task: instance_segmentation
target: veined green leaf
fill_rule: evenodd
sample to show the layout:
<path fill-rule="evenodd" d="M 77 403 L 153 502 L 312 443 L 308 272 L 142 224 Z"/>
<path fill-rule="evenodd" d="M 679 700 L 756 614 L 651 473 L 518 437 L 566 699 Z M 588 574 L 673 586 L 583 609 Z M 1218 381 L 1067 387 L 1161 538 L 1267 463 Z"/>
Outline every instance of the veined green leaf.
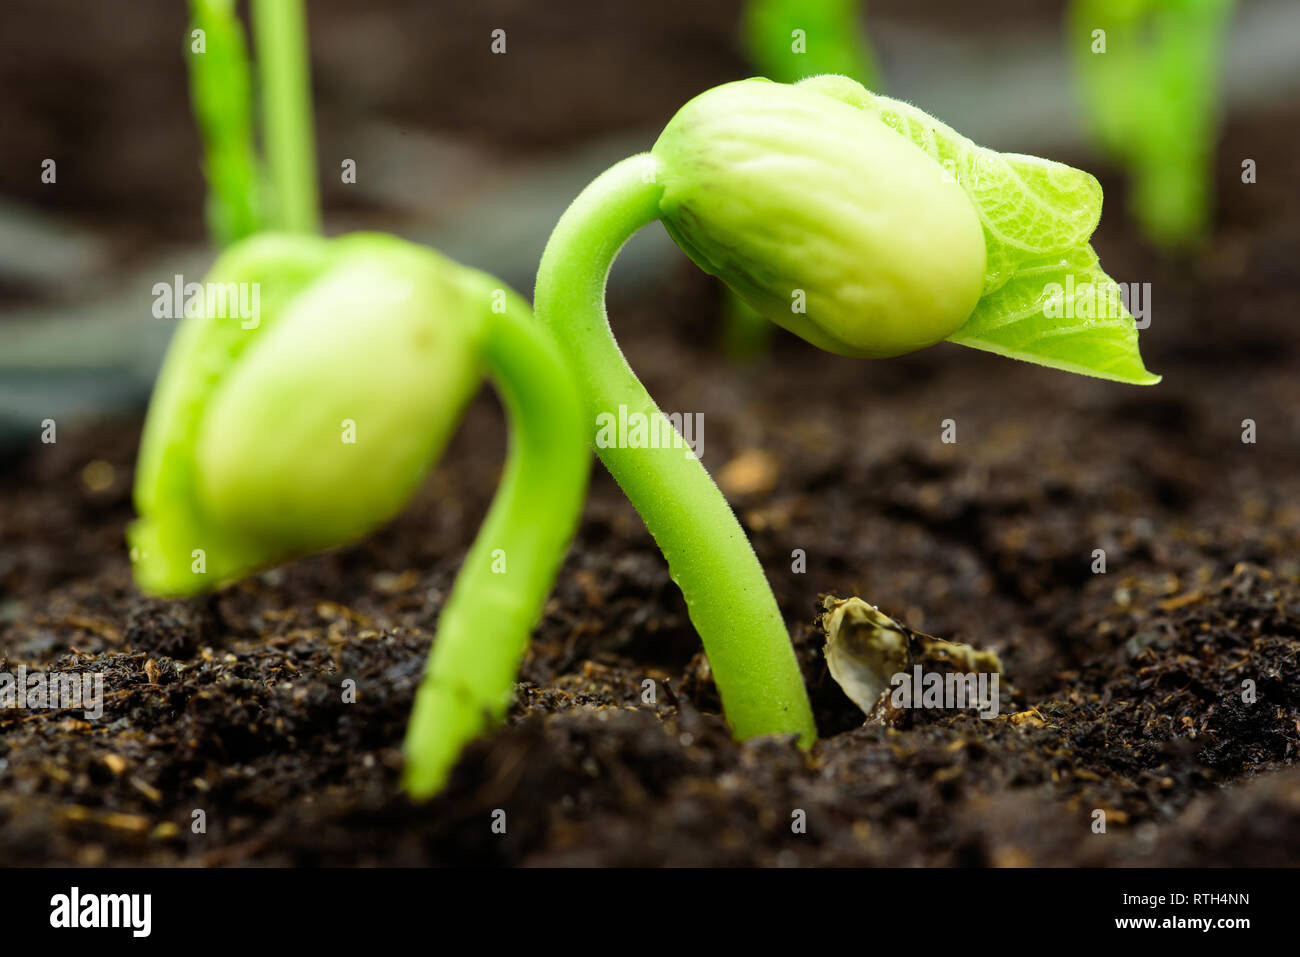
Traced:
<path fill-rule="evenodd" d="M 1146 369 L 1140 357 L 1135 321 L 1123 303 L 1118 285 L 1101 269 L 1096 252 L 1086 243 L 1065 253 L 1022 263 L 1011 280 L 981 299 L 969 320 L 948 341 L 1065 371 L 1133 384 L 1150 385 L 1161 380 Z"/>
<path fill-rule="evenodd" d="M 1087 242 L 1100 220 L 1102 197 L 1100 185 L 1092 175 L 1067 165 L 1031 156 L 999 152 L 981 147 L 915 106 L 870 93 L 861 107 L 918 146 L 947 169 L 974 203 L 985 231 L 987 259 L 984 291 L 986 295 L 1008 282 L 1023 263 L 1068 251 Z"/>
<path fill-rule="evenodd" d="M 865 112 L 907 139 L 948 170 L 970 199 L 984 229 L 986 268 L 981 298 L 967 321 L 947 340 L 1056 369 L 1134 384 L 1155 384 L 1160 378 L 1145 369 L 1138 350 L 1136 322 L 1123 304 L 1118 285 L 1103 271 L 1089 241 L 1100 219 L 1102 192 L 1097 179 L 1083 171 L 1038 157 L 1000 153 L 977 145 L 918 108 L 873 93 L 843 76 L 818 76 L 800 83 Z"/>

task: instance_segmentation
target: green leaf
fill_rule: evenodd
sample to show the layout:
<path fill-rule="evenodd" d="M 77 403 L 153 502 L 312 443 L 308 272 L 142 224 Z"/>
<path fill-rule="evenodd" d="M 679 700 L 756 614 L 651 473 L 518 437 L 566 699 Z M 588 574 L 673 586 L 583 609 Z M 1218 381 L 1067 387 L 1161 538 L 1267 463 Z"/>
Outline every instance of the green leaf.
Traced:
<path fill-rule="evenodd" d="M 1084 171 L 1033 156 L 1001 153 L 979 146 L 916 107 L 872 93 L 842 76 L 819 76 L 800 84 L 856 107 L 903 136 L 948 170 L 970 199 L 982 222 L 986 249 L 986 268 L 982 296 L 968 320 L 947 341 L 1062 370 L 1132 384 L 1154 384 L 1161 379 L 1146 369 L 1139 355 L 1136 322 L 1123 304 L 1117 284 L 1103 271 L 1089 240 L 1100 219 L 1103 192 L 1095 178 Z"/>
<path fill-rule="evenodd" d="M 1161 380 L 1146 369 L 1140 357 L 1135 321 L 1123 304 L 1117 284 L 1102 270 L 1093 247 L 1085 244 L 1063 254 L 1022 263 L 1013 278 L 996 291 L 983 297 L 968 321 L 948 340 L 959 344 L 1066 371 L 1132 384 L 1151 385 Z"/>
<path fill-rule="evenodd" d="M 994 291 L 1010 280 L 1023 263 L 1066 252 L 1087 242 L 1101 218 L 1102 188 L 1092 175 L 1067 165 L 1031 156 L 999 152 L 981 147 L 917 107 L 882 96 L 869 95 L 861 105 L 864 110 L 907 138 L 946 168 L 964 190 L 976 208 L 984 228 L 987 259 L 984 294 Z"/>

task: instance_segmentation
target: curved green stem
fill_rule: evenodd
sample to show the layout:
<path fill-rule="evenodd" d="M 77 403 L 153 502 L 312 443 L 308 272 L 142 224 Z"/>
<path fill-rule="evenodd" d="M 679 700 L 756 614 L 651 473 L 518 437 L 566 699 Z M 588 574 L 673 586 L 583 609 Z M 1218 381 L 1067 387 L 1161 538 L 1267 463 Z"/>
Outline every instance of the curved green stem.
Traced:
<path fill-rule="evenodd" d="M 582 403 L 562 356 L 522 299 L 506 292 L 507 311 L 492 315 L 485 345 L 486 365 L 506 408 L 510 434 L 508 460 L 496 496 L 442 612 L 425 674 L 418 689 L 405 742 L 405 787 L 414 798 L 429 798 L 443 786 L 463 747 L 503 718 L 510 703 L 520 662 L 575 531 L 585 496 L 590 462 Z"/>
<path fill-rule="evenodd" d="M 727 716 L 737 737 L 796 732 L 805 746 L 815 741 L 816 732 L 805 688 L 781 613 L 755 554 L 730 506 L 699 460 L 679 448 L 610 448 L 597 448 L 597 453 L 645 520 L 685 598 L 691 618 L 703 642 Z M 604 301 L 606 280 L 616 254 L 631 235 L 658 218 L 661 193 L 654 159 L 647 154 L 620 162 L 594 181 L 575 201 L 560 220 L 542 256 L 535 296 L 536 315 L 551 330 L 569 359 L 585 398 L 587 436 L 594 437 L 601 413 L 647 416 L 646 421 L 659 423 L 661 413 L 624 358 L 610 329 Z"/>
<path fill-rule="evenodd" d="M 254 0 L 252 8 L 260 72 L 265 147 L 274 195 L 274 227 L 289 232 L 315 233 L 319 228 L 319 218 L 311 96 L 305 17 L 302 0 Z"/>
<path fill-rule="evenodd" d="M 258 201 L 258 175 L 251 105 L 251 76 L 245 40 L 233 0 L 190 0 L 191 29 L 202 31 L 203 47 L 195 51 L 193 35 L 186 41 L 191 99 L 204 150 L 204 172 L 209 186 L 206 211 L 209 230 L 216 247 L 222 248 L 261 229 Z"/>

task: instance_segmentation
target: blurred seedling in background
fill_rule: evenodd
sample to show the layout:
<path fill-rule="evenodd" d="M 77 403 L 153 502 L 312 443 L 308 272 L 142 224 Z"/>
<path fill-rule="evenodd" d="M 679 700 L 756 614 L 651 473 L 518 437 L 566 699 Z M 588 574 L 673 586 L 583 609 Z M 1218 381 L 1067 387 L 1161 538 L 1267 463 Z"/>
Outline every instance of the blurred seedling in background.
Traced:
<path fill-rule="evenodd" d="M 861 0 L 748 0 L 742 22 L 743 41 L 749 56 L 762 75 L 780 82 L 792 83 L 819 74 L 847 75 L 872 90 L 881 90 L 884 83 L 864 27 L 865 3 Z"/>
<path fill-rule="evenodd" d="M 1139 358 L 1135 322 L 1116 296 L 1098 294 L 1114 287 L 1089 243 L 1101 213 L 1102 191 L 1092 175 L 1052 161 L 983 149 L 917 108 L 874 94 L 845 76 L 822 76 L 791 85 L 756 79 L 726 84 L 701 94 L 678 111 L 649 152 L 621 161 L 596 179 L 563 214 L 544 252 L 535 293 L 536 316 L 553 331 L 583 386 L 589 424 L 619 410 L 657 420 L 662 414 L 621 353 L 605 314 L 604 291 L 613 260 L 630 236 L 658 219 L 697 266 L 723 280 L 750 308 L 822 349 L 853 357 L 893 357 L 946 340 L 1058 369 L 1134 384 L 1157 383 Z M 817 737 L 807 696 L 778 604 L 737 518 L 700 461 L 673 448 L 600 448 L 596 451 L 643 518 L 663 552 L 705 648 L 726 714 L 737 737 L 791 733 L 807 746 Z"/>
<path fill-rule="evenodd" d="M 1206 234 L 1210 225 L 1214 153 L 1218 124 L 1219 77 L 1225 34 L 1235 0 L 1073 0 L 1069 15 L 1069 44 L 1075 61 L 1080 95 L 1089 124 L 1099 145 L 1120 163 L 1131 180 L 1130 211 L 1147 239 L 1163 248 L 1191 246 Z"/>
<path fill-rule="evenodd" d="M 205 147 L 210 226 L 223 251 L 206 279 L 209 289 L 252 285 L 260 291 L 256 321 L 190 309 L 174 334 L 150 404 L 136 470 L 135 502 L 140 517 L 128 530 L 136 579 L 147 593 L 176 596 L 205 592 L 300 555 L 354 542 L 397 514 L 431 471 L 486 372 L 501 395 L 509 422 L 509 457 L 495 498 L 442 611 L 425 675 L 417 691 L 406 743 L 406 787 L 415 798 L 429 797 L 441 787 L 465 744 L 502 719 L 512 698 L 517 669 L 578 522 L 590 464 L 580 398 L 557 348 L 533 319 L 528 303 L 490 276 L 459 265 L 427 248 L 384 234 L 354 234 L 330 240 L 320 237 L 302 0 L 254 0 L 257 37 L 269 184 L 261 186 L 252 144 L 251 74 L 231 1 L 194 0 L 194 29 L 205 31 L 205 53 L 191 53 L 192 87 Z"/>

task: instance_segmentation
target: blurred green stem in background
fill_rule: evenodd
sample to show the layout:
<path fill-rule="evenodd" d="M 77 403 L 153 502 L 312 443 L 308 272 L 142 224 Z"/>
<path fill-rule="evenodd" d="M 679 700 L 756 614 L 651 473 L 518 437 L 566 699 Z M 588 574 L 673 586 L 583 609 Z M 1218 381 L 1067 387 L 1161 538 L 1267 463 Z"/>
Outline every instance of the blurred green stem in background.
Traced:
<path fill-rule="evenodd" d="M 766 354 L 770 349 L 774 332 L 774 325 L 740 298 L 728 287 L 721 284 L 723 317 L 722 345 L 724 353 L 733 360 L 750 360 Z"/>
<path fill-rule="evenodd" d="M 188 52 L 192 104 L 203 142 L 205 174 L 208 182 L 207 218 L 212 238 L 218 249 L 267 228 L 296 233 L 317 233 L 320 225 L 305 18 L 302 0 L 253 0 L 252 11 L 256 30 L 263 137 L 269 171 L 269 189 L 264 190 L 254 140 L 251 74 L 244 33 L 236 13 L 234 0 L 190 0 L 191 24 Z"/>
<path fill-rule="evenodd" d="M 1209 227 L 1220 63 L 1225 29 L 1235 0 L 1073 0 L 1069 15 L 1069 45 L 1075 58 L 1080 94 L 1089 123 L 1100 146 L 1122 163 L 1131 178 L 1131 212 L 1149 240 L 1165 248 L 1187 247 L 1202 237 Z"/>
<path fill-rule="evenodd" d="M 315 153 L 305 18 L 303 0 L 253 0 L 252 12 L 257 48 L 263 117 L 264 142 L 272 187 L 272 223 L 277 229 L 289 232 L 318 232 L 319 224 Z"/>
<path fill-rule="evenodd" d="M 831 73 L 847 75 L 874 91 L 881 92 L 881 81 L 875 58 L 862 25 L 864 3 L 860 0 L 750 0 L 744 13 L 743 36 L 749 55 L 764 76 L 780 82 L 794 82 L 809 76 Z"/>
<path fill-rule="evenodd" d="M 191 30 L 186 42 L 192 104 L 204 149 L 204 170 L 209 188 L 205 213 L 213 243 L 220 249 L 261 230 L 259 176 L 252 117 L 250 68 L 243 30 L 235 11 L 235 0 L 190 0 Z"/>

